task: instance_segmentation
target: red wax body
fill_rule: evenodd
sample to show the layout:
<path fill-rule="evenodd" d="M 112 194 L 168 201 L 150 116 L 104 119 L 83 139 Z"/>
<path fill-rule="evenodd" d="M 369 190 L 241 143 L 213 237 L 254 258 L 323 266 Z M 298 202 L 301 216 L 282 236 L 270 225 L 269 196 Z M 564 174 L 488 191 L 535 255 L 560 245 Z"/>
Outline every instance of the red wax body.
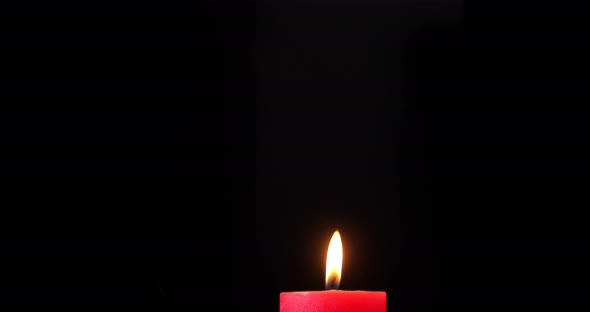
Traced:
<path fill-rule="evenodd" d="M 377 291 L 355 291 L 333 290 L 325 291 L 289 292 L 284 292 L 280 293 L 280 312 L 386 312 L 386 293 Z"/>

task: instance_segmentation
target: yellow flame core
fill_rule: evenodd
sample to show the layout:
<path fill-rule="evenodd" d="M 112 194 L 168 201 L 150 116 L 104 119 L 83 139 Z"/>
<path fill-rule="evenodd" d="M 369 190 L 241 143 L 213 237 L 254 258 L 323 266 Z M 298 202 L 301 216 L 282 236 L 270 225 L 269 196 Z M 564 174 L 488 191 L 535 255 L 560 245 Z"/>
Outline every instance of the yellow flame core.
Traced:
<path fill-rule="evenodd" d="M 342 266 L 343 256 L 343 251 L 341 237 L 339 232 L 336 230 L 332 237 L 328 248 L 326 266 L 326 288 L 329 288 L 329 284 L 334 284 L 337 289 L 340 283 Z"/>

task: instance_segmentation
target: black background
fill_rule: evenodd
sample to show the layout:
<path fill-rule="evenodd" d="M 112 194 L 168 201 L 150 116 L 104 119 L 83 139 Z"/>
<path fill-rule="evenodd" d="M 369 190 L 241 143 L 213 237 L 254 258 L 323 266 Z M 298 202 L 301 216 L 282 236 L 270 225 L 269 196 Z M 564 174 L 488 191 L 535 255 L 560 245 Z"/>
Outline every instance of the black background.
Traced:
<path fill-rule="evenodd" d="M 295 1 L 294 0 L 172 3 L 48 3 L 41 5 L 15 4 L 2 11 L 2 146 L 2 304 L 119 307 L 169 311 L 277 310 L 280 291 L 323 290 L 325 252 L 333 230 L 341 230 L 345 255 L 341 289 L 387 290 L 390 311 L 419 311 L 505 309 L 587 304 L 587 252 L 586 223 L 588 165 L 586 65 L 581 13 L 565 13 L 539 3 L 520 11 L 514 6 L 480 10 L 459 1 Z"/>

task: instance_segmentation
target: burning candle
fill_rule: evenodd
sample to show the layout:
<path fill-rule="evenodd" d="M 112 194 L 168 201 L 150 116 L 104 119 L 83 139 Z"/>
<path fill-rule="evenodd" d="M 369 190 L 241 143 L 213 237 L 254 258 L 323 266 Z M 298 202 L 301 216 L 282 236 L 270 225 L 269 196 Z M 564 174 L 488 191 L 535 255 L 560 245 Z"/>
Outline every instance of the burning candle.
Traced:
<path fill-rule="evenodd" d="M 358 290 L 352 291 L 338 290 L 341 278 L 341 274 L 343 255 L 341 237 L 339 232 L 335 231 L 330 242 L 328 249 L 326 263 L 326 291 L 314 291 L 280 292 L 280 312 L 386 312 L 386 293 L 381 291 L 364 291 Z"/>

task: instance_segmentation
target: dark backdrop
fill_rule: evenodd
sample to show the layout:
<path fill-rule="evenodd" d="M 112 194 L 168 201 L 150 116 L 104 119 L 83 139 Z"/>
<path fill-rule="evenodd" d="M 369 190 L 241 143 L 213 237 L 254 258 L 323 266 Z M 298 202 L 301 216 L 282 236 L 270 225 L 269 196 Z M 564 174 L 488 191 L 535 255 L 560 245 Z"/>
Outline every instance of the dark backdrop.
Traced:
<path fill-rule="evenodd" d="M 586 302 L 587 222 L 580 214 L 587 206 L 588 153 L 584 50 L 579 13 L 559 22 L 552 16 L 564 13 L 538 4 L 521 13 L 516 7 L 480 10 L 457 1 L 280 1 L 172 3 L 11 5 L 1 16 L 5 51 L 2 74 L 2 249 L 3 260 L 2 304 L 118 307 L 171 311 L 240 310 L 277 311 L 280 291 L 323 290 L 325 255 L 333 230 L 341 230 L 345 255 L 341 289 L 387 290 L 390 311 L 420 311 L 501 309 L 575 305 Z M 539 20 L 526 13 L 552 12 Z"/>

